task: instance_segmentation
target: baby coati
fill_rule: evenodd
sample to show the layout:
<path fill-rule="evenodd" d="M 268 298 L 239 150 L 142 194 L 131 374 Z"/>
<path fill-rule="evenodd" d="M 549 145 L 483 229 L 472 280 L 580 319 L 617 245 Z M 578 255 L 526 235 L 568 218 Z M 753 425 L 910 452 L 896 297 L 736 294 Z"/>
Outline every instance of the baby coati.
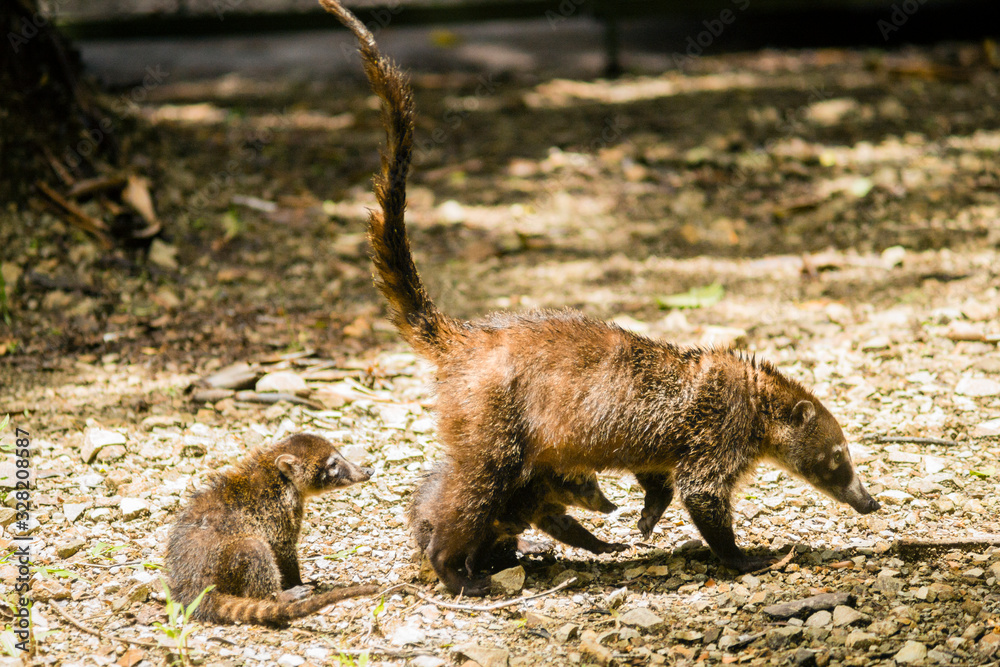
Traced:
<path fill-rule="evenodd" d="M 340 588 L 309 597 L 310 588 L 302 585 L 297 548 L 306 498 L 369 479 L 373 470 L 354 465 L 342 457 L 332 443 L 316 435 L 295 434 L 267 448 L 256 451 L 236 465 L 234 470 L 216 475 L 207 488 L 194 494 L 170 529 L 166 557 L 168 584 L 173 598 L 188 606 L 207 586 L 214 585 L 197 608 L 194 617 L 205 621 L 280 624 L 315 612 L 343 598 L 375 593 L 379 587 L 369 585 Z"/>
<path fill-rule="evenodd" d="M 530 481 L 515 491 L 495 520 L 491 528 L 493 537 L 482 542 L 479 553 L 470 555 L 466 567 L 471 572 L 483 570 L 494 571 L 517 565 L 516 552 L 533 553 L 540 551 L 540 546 L 517 537 L 531 525 L 568 545 L 588 550 L 594 553 L 608 553 L 626 550 L 628 545 L 606 542 L 593 535 L 575 519 L 565 513 L 568 506 L 576 506 L 602 513 L 610 513 L 618 508 L 602 492 L 595 474 L 565 475 L 540 470 L 535 472 Z M 435 519 L 440 502 L 439 495 L 442 483 L 450 473 L 449 466 L 440 462 L 424 479 L 414 494 L 410 509 L 410 523 L 419 552 L 423 552 L 431 541 Z"/>
<path fill-rule="evenodd" d="M 488 578 L 475 578 L 469 567 L 494 538 L 493 527 L 514 494 L 541 469 L 567 475 L 612 469 L 632 471 L 649 493 L 640 528 L 648 533 L 676 491 L 707 544 L 726 566 L 750 572 L 772 561 L 747 555 L 737 546 L 732 525 L 732 496 L 741 481 L 764 459 L 773 462 L 864 514 L 879 508 L 855 473 L 841 427 L 815 396 L 768 364 L 730 350 L 689 348 L 646 338 L 572 311 L 493 314 L 473 323 L 445 316 L 427 296 L 411 256 L 404 222 L 406 178 L 412 153 L 414 104 L 408 82 L 390 61 L 382 57 L 369 30 L 334 0 L 319 1 L 358 37 L 365 71 L 381 103 L 388 141 L 374 186 L 378 207 L 370 213 L 368 232 L 378 288 L 387 300 L 393 325 L 415 350 L 436 365 L 438 432 L 451 466 L 440 482 L 427 552 L 436 573 L 451 591 L 480 596 L 489 590 Z"/>

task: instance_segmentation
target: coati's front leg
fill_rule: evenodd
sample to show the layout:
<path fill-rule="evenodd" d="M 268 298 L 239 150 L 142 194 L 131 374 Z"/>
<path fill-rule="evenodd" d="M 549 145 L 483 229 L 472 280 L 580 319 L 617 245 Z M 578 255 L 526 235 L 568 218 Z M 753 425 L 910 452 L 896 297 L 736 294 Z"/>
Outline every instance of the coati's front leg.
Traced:
<path fill-rule="evenodd" d="M 636 479 L 645 492 L 644 505 L 638 525 L 644 539 L 649 537 L 653 530 L 672 500 L 674 492 L 673 477 L 670 473 L 635 473 Z"/>
<path fill-rule="evenodd" d="M 611 543 L 603 541 L 595 536 L 583 526 L 574 517 L 564 514 L 548 514 L 539 518 L 536 525 L 541 530 L 547 533 L 556 539 L 568 545 L 584 549 L 597 554 L 619 552 L 629 549 L 628 545 L 617 543 Z"/>
<path fill-rule="evenodd" d="M 727 493 L 718 493 L 704 490 L 691 492 L 681 489 L 682 499 L 693 521 L 708 545 L 723 564 L 741 572 L 748 572 L 760 569 L 774 562 L 771 558 L 749 556 L 736 543 L 732 523 L 731 497 Z"/>

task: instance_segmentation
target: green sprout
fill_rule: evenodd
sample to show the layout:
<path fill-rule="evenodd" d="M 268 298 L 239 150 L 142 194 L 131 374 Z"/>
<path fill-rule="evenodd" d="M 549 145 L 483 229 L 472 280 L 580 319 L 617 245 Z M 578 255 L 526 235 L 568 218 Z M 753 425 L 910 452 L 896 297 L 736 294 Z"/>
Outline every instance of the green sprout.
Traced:
<path fill-rule="evenodd" d="M 192 603 L 186 607 L 181 603 L 172 599 L 169 589 L 164 582 L 163 588 L 166 601 L 165 608 L 168 619 L 166 624 L 155 621 L 154 625 L 165 635 L 165 639 L 160 641 L 161 645 L 175 650 L 181 665 L 190 665 L 189 647 L 187 645 L 187 638 L 194 629 L 189 623 L 192 616 L 202 601 L 205 595 L 216 586 L 211 585 L 204 589 Z"/>

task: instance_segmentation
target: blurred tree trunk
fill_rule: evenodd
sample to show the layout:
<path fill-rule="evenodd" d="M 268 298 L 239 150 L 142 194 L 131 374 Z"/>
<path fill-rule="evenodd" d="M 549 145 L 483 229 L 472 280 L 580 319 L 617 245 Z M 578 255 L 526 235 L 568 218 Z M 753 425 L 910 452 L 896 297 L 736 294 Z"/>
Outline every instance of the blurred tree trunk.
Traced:
<path fill-rule="evenodd" d="M 24 201 L 37 180 L 49 181 L 89 175 L 95 155 L 114 156 L 115 142 L 112 134 L 114 123 L 106 112 L 94 113 L 94 93 L 80 82 L 81 65 L 79 55 L 45 15 L 39 12 L 38 0 L 1 0 L 0 5 L 0 108 L 0 203 Z"/>

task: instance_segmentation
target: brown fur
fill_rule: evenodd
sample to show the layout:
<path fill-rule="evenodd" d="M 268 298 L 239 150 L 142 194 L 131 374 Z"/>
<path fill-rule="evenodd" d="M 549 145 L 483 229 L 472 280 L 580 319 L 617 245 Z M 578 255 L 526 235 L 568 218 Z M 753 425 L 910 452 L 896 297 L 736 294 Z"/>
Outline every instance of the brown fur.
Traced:
<path fill-rule="evenodd" d="M 596 475 L 592 473 L 568 476 L 548 471 L 536 471 L 529 483 L 515 492 L 492 526 L 493 541 L 484 540 L 479 553 L 471 555 L 467 567 L 470 572 L 484 569 L 494 571 L 517 564 L 516 552 L 535 553 L 542 550 L 542 546 L 516 538 L 526 529 L 533 526 L 564 543 L 596 553 L 610 553 L 627 549 L 627 545 L 605 542 L 596 537 L 565 512 L 568 506 L 576 506 L 602 513 L 609 513 L 618 508 L 601 491 Z M 450 467 L 439 463 L 424 479 L 415 493 L 411 504 L 409 521 L 419 552 L 424 552 L 431 540 L 440 501 L 439 495 L 442 484 L 450 472 Z"/>
<path fill-rule="evenodd" d="M 310 589 L 302 585 L 297 548 L 306 498 L 369 479 L 372 470 L 358 467 L 343 458 L 331 442 L 314 435 L 295 434 L 268 448 L 252 453 L 231 471 L 217 475 L 207 488 L 193 495 L 170 529 L 166 558 L 170 590 L 173 598 L 188 606 L 210 584 L 216 587 L 203 598 L 194 617 L 205 621 L 280 624 L 311 614 L 343 598 L 372 594 L 378 590 L 378 586 L 359 586 L 336 589 L 307 598 Z"/>
<path fill-rule="evenodd" d="M 366 73 L 381 104 L 388 144 L 374 186 L 379 208 L 371 213 L 368 230 L 378 286 L 388 301 L 393 322 L 404 339 L 436 365 L 439 435 L 450 460 L 450 472 L 441 480 L 428 555 L 437 574 L 451 591 L 480 596 L 489 590 L 488 579 L 475 579 L 469 566 L 494 541 L 493 526 L 514 495 L 541 469 L 569 475 L 611 469 L 633 471 L 648 494 L 640 528 L 649 532 L 676 490 L 703 537 L 724 564 L 746 572 L 771 561 L 747 556 L 736 544 L 732 526 L 732 494 L 761 460 L 769 459 L 864 513 L 878 508 L 855 474 L 840 426 L 816 397 L 769 365 L 729 350 L 687 349 L 640 336 L 572 311 L 492 314 L 477 322 L 461 322 L 443 315 L 427 297 L 410 254 L 404 221 L 406 179 L 412 148 L 413 102 L 406 79 L 379 52 L 369 31 L 334 0 L 319 0 L 358 36 Z"/>

